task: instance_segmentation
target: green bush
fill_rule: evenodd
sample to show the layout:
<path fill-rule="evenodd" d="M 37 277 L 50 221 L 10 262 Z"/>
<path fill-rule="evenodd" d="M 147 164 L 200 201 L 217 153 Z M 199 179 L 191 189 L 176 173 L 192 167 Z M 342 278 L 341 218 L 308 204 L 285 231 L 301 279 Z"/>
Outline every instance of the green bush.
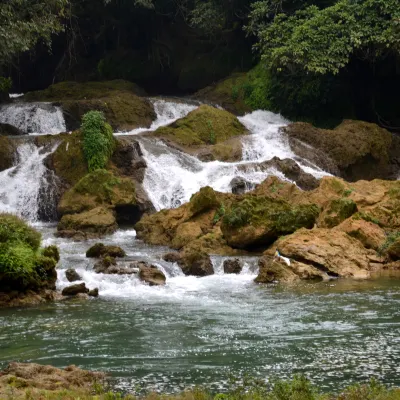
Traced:
<path fill-rule="evenodd" d="M 385 242 L 379 247 L 377 251 L 380 256 L 381 256 L 385 255 L 389 247 L 396 242 L 396 240 L 400 238 L 400 231 L 396 231 L 398 232 L 393 232 L 387 235 Z"/>
<path fill-rule="evenodd" d="M 88 168 L 90 172 L 100 169 L 104 169 L 107 165 L 109 159 L 114 151 L 115 145 L 115 140 L 113 136 L 113 132 L 111 127 L 105 120 L 104 114 L 99 111 L 90 111 L 83 116 L 81 128 L 83 135 L 83 149 L 84 155 L 88 164 Z"/>

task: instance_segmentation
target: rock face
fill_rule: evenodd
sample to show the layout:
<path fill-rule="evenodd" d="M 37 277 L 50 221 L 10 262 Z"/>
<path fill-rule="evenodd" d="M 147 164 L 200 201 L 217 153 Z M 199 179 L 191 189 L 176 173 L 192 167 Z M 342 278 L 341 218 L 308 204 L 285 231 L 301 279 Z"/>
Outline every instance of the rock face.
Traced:
<path fill-rule="evenodd" d="M 225 274 L 240 274 L 240 273 L 242 270 L 243 266 L 239 259 L 237 258 L 233 259 L 229 259 L 224 261 L 223 265 L 223 269 Z"/>
<path fill-rule="evenodd" d="M 75 269 L 70 269 L 72 268 L 68 269 L 67 268 L 66 273 L 65 271 L 66 277 L 69 282 L 73 282 L 77 281 L 82 280 L 81 276 L 77 273 Z"/>
<path fill-rule="evenodd" d="M 24 98 L 29 101 L 47 101 L 56 102 L 62 105 L 68 130 L 79 129 L 81 118 L 86 112 L 93 110 L 98 110 L 103 112 L 107 120 L 114 130 L 131 130 L 140 127 L 149 127 L 156 116 L 152 104 L 146 99 L 138 97 L 136 93 L 143 94 L 137 86 L 132 83 L 120 80 L 115 81 L 101 82 L 87 82 L 83 83 L 71 82 L 63 82 L 55 84 L 43 91 L 27 93 Z"/>
<path fill-rule="evenodd" d="M 151 286 L 158 286 L 165 285 L 166 281 L 166 278 L 163 272 L 158 269 L 157 267 L 153 266 L 141 266 L 139 269 L 139 277 L 142 281 L 147 283 Z"/>
<path fill-rule="evenodd" d="M 333 130 L 318 129 L 307 123 L 294 123 L 282 129 L 288 135 L 291 147 L 295 151 L 299 149 L 298 143 L 304 143 L 324 153 L 326 157 L 314 157 L 310 160 L 326 170 L 334 173 L 338 171 L 342 177 L 349 181 L 356 181 L 362 179 L 370 180 L 375 179 L 397 179 L 399 161 L 400 140 L 384 129 L 370 123 L 359 121 L 347 120 Z M 303 153 L 299 156 L 308 156 Z"/>
<path fill-rule="evenodd" d="M 339 230 L 333 230 L 318 228 L 310 230 L 301 229 L 291 235 L 282 238 L 275 243 L 267 253 L 270 254 L 277 248 L 281 255 L 295 261 L 312 267 L 332 277 L 344 277 L 365 278 L 369 277 L 371 268 L 370 263 L 380 261 L 375 252 L 364 248 L 360 242 Z"/>
<path fill-rule="evenodd" d="M 78 294 L 82 293 L 86 294 L 89 293 L 89 289 L 87 289 L 85 283 L 82 283 L 73 285 L 67 287 L 62 290 L 62 295 L 65 296 L 74 296 Z"/>
<path fill-rule="evenodd" d="M 395 261 L 400 260 L 400 236 L 388 247 L 387 252 L 391 259 Z"/>
<path fill-rule="evenodd" d="M 357 210 L 357 205 L 352 199 L 344 198 L 336 199 L 329 202 L 325 207 L 318 219 L 318 226 L 325 228 L 332 228 L 338 225 L 343 221 L 352 216 Z"/>

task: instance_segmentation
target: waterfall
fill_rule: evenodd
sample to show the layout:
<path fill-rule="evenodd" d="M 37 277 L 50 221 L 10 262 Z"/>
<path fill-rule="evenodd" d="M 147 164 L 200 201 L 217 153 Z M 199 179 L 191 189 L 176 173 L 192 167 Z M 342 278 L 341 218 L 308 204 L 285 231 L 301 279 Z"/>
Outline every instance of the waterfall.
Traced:
<path fill-rule="evenodd" d="M 243 123 L 251 134 L 242 139 L 243 147 L 243 161 L 230 163 L 217 161 L 209 162 L 202 162 L 197 158 L 181 152 L 166 145 L 162 142 L 148 137 L 140 138 L 143 152 L 147 165 L 143 186 L 157 210 L 176 207 L 190 200 L 190 197 L 202 187 L 209 186 L 220 192 L 230 192 L 232 178 L 239 177 L 245 179 L 251 186 L 260 183 L 271 175 L 287 180 L 281 172 L 272 167 L 259 168 L 253 163 L 259 163 L 270 160 L 274 157 L 294 159 L 304 170 L 318 178 L 328 174 L 315 166 L 303 165 L 292 151 L 285 135 L 280 133 L 280 128 L 290 123 L 281 116 L 271 112 L 259 110 L 238 119 Z M 170 114 L 176 116 L 183 111 L 183 105 L 179 103 L 170 103 L 165 108 L 172 110 Z M 163 116 L 159 115 L 157 120 L 161 121 Z"/>
<path fill-rule="evenodd" d="M 14 126 L 20 129 L 22 132 L 30 134 L 57 134 L 66 131 L 66 126 L 63 114 L 61 108 L 50 103 L 13 103 L 0 106 L 0 123 L 6 123 Z"/>
<path fill-rule="evenodd" d="M 4 171 L 0 172 L 0 212 L 6 212 L 18 215 L 32 222 L 40 220 L 51 220 L 55 218 L 57 202 L 57 179 L 52 171 L 46 168 L 44 164 L 44 159 L 56 149 L 54 148 L 49 151 L 37 147 L 32 143 L 26 143 L 19 146 L 17 152 L 17 160 L 16 165 Z"/>

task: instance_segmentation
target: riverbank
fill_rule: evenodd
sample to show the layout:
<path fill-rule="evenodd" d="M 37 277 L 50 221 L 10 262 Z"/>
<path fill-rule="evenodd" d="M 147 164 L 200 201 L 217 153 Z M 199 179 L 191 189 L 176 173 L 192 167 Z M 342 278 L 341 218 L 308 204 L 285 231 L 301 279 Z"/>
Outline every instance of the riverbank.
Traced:
<path fill-rule="evenodd" d="M 248 378 L 240 381 L 232 380 L 230 389 L 224 393 L 214 393 L 206 389 L 197 388 L 174 395 L 154 393 L 140 395 L 124 394 L 109 389 L 105 373 L 85 371 L 73 366 L 62 369 L 36 364 L 29 364 L 11 363 L 6 369 L 0 372 L 0 399 L 27 400 L 140 400 L 257 400 L 375 400 L 400 400 L 400 389 L 387 387 L 374 380 L 364 384 L 353 385 L 346 388 L 338 394 L 324 393 L 304 376 L 296 376 L 291 380 L 270 380 L 267 384 L 264 380 Z"/>

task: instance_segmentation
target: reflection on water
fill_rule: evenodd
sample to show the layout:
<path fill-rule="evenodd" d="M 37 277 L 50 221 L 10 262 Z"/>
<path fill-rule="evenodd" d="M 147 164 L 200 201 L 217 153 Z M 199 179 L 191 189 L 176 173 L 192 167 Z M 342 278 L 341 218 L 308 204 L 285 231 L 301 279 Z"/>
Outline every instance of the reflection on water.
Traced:
<path fill-rule="evenodd" d="M 376 377 L 389 384 L 400 384 L 400 307 L 399 281 L 388 277 L 370 281 L 339 280 L 326 283 L 304 283 L 291 287 L 277 286 L 257 286 L 254 282 L 254 260 L 247 259 L 248 267 L 241 275 L 227 276 L 221 272 L 221 258 L 213 259 L 217 274 L 206 278 L 184 277 L 171 265 L 162 264 L 160 256 L 165 249 L 155 247 L 150 248 L 135 239 L 134 231 L 119 232 L 108 239 L 106 243 L 118 243 L 125 248 L 130 256 L 146 257 L 164 268 L 169 278 L 164 288 L 147 287 L 133 280 L 116 279 L 93 274 L 90 262 L 83 255 L 90 243 L 74 243 L 52 237 L 52 227 L 42 228 L 46 244 L 55 243 L 61 246 L 62 256 L 59 285 L 64 285 L 63 270 L 71 266 L 78 267 L 90 284 L 100 286 L 100 297 L 86 302 L 70 301 L 23 309 L 0 310 L 0 361 L 1 367 L 13 360 L 47 363 L 62 367 L 72 363 L 84 368 L 109 371 L 116 379 L 118 386 L 128 389 L 140 386 L 158 390 L 175 391 L 195 385 L 205 385 L 213 389 L 223 389 L 232 374 L 239 376 L 246 374 L 263 377 L 289 377 L 296 373 L 305 373 L 323 388 L 336 389 L 348 384 Z"/>

